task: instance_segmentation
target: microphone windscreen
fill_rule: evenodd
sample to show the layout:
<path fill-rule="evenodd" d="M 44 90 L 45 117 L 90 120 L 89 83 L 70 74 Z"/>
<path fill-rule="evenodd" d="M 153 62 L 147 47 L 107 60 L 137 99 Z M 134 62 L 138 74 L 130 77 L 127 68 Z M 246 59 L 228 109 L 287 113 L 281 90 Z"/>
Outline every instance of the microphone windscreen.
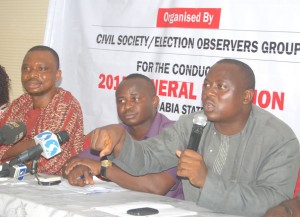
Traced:
<path fill-rule="evenodd" d="M 7 169 L 5 170 L 2 169 L 0 172 L 0 177 L 9 177 L 10 172 L 11 171 Z"/>
<path fill-rule="evenodd" d="M 68 131 L 61 131 L 57 133 L 56 134 L 59 144 L 62 144 L 68 141 L 69 140 L 69 136 L 67 132 Z"/>
<path fill-rule="evenodd" d="M 202 110 L 198 112 L 194 115 L 193 122 L 193 124 L 199 125 L 203 127 L 205 126 L 207 122 L 207 118 L 206 115 L 205 115 L 203 110 Z"/>
<path fill-rule="evenodd" d="M 23 138 L 26 134 L 26 127 L 24 123 L 20 122 L 9 122 L 0 128 L 1 139 L 1 143 L 4 144 L 13 144 L 17 142 Z"/>

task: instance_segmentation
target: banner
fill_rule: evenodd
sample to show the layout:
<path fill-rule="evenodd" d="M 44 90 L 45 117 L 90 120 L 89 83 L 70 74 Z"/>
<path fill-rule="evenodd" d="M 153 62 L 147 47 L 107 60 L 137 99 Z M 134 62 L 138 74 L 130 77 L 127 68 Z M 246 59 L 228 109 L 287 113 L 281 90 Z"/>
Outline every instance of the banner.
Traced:
<path fill-rule="evenodd" d="M 124 77 L 132 73 L 140 73 L 152 78 L 160 98 L 159 110 L 171 119 L 177 120 L 180 115 L 191 113 L 201 109 L 201 90 L 203 81 L 211 65 L 223 58 L 232 58 L 240 60 L 248 64 L 253 69 L 256 76 L 256 89 L 253 103 L 269 111 L 285 122 L 300 136 L 300 127 L 297 123 L 300 119 L 299 83 L 300 79 L 300 34 L 298 22 L 300 18 L 300 2 L 295 0 L 285 1 L 274 0 L 258 1 L 217 0 L 213 1 L 203 0 L 179 0 L 175 1 L 147 0 L 50 0 L 47 24 L 45 36 L 45 44 L 52 47 L 59 53 L 63 78 L 60 86 L 72 92 L 80 102 L 84 113 L 84 122 L 85 134 L 97 127 L 118 122 L 115 101 L 115 90 Z"/>

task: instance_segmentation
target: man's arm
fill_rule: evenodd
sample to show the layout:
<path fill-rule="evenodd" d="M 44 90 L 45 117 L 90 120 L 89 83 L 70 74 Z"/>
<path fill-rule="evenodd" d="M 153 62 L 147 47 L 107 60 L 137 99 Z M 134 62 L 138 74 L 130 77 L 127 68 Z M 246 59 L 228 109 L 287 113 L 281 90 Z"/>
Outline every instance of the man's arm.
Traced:
<path fill-rule="evenodd" d="M 19 142 L 11 146 L 10 147 L 3 155 L 2 159 L 0 160 L 4 161 L 9 159 L 15 157 L 23 152 L 36 145 L 34 139 L 28 139 Z"/>
<path fill-rule="evenodd" d="M 133 176 L 125 172 L 115 165 L 106 169 L 106 178 L 125 188 L 136 191 L 145 192 L 162 195 L 165 195 L 176 183 L 172 176 L 165 171 L 160 173 L 144 175 L 145 176 Z"/>
<path fill-rule="evenodd" d="M 165 195 L 176 183 L 173 177 L 167 172 L 163 172 L 156 174 L 150 174 L 142 176 L 133 176 L 125 172 L 115 165 L 107 168 L 106 171 L 106 178 L 114 182 L 122 187 L 132 190 L 151 193 L 162 195 Z M 101 164 L 100 162 L 85 158 L 73 158 L 66 163 L 66 167 L 64 170 L 64 177 L 68 178 L 70 184 L 76 185 L 83 186 L 82 180 L 78 180 L 78 177 L 82 176 L 84 171 L 83 166 L 88 167 L 91 172 L 95 175 L 100 175 L 100 170 Z M 88 183 L 92 184 L 89 175 L 86 180 Z"/>
<path fill-rule="evenodd" d="M 125 139 L 123 144 L 122 151 L 117 158 L 113 159 L 113 163 L 114 163 L 123 170 L 135 176 L 139 176 L 151 173 L 158 173 L 165 170 L 172 168 L 178 165 L 178 158 L 175 154 L 176 150 L 182 150 L 186 149 L 192 126 L 193 115 L 181 116 L 177 122 L 170 126 L 166 128 L 158 135 L 147 139 L 142 141 L 136 141 L 128 135 L 125 136 Z"/>

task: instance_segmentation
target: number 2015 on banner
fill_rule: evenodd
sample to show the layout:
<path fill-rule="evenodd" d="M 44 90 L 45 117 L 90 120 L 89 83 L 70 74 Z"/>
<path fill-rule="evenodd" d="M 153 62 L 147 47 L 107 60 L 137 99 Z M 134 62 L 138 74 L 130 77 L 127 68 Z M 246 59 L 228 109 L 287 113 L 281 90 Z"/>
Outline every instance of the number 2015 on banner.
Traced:
<path fill-rule="evenodd" d="M 98 86 L 99 89 L 105 89 L 112 90 L 116 90 L 118 86 L 120 83 L 121 79 L 123 79 L 125 76 L 121 78 L 119 78 L 122 76 L 116 75 L 118 76 L 114 76 L 110 74 L 108 75 L 104 74 L 100 74 L 99 77 L 99 81 L 100 79 Z"/>

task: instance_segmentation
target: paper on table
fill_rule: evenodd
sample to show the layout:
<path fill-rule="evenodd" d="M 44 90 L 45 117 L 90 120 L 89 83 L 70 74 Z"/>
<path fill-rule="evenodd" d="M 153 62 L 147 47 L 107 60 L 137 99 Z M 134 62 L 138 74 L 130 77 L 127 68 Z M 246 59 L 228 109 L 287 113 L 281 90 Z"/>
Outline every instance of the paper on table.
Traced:
<path fill-rule="evenodd" d="M 151 215 L 151 216 L 156 217 L 175 217 L 184 216 L 197 215 L 197 212 L 186 210 L 180 208 L 176 208 L 173 206 L 168 204 L 156 203 L 144 201 L 142 202 L 133 202 L 127 203 L 120 205 L 115 205 L 99 207 L 94 207 L 94 209 L 104 212 L 122 217 L 132 217 L 132 215 L 127 214 L 127 210 L 136 208 L 147 207 L 154 208 L 160 211 L 159 212 L 158 214 Z"/>
<path fill-rule="evenodd" d="M 86 194 L 97 193 L 116 192 L 127 191 L 127 189 L 123 188 L 112 182 L 108 182 L 98 179 L 100 178 L 94 177 L 93 176 L 94 184 L 95 185 L 87 185 L 83 187 L 78 186 L 74 186 L 70 185 L 66 179 L 61 180 L 63 181 L 58 185 L 52 187 L 54 187 L 60 190 L 67 190 L 72 191 L 78 193 Z"/>

